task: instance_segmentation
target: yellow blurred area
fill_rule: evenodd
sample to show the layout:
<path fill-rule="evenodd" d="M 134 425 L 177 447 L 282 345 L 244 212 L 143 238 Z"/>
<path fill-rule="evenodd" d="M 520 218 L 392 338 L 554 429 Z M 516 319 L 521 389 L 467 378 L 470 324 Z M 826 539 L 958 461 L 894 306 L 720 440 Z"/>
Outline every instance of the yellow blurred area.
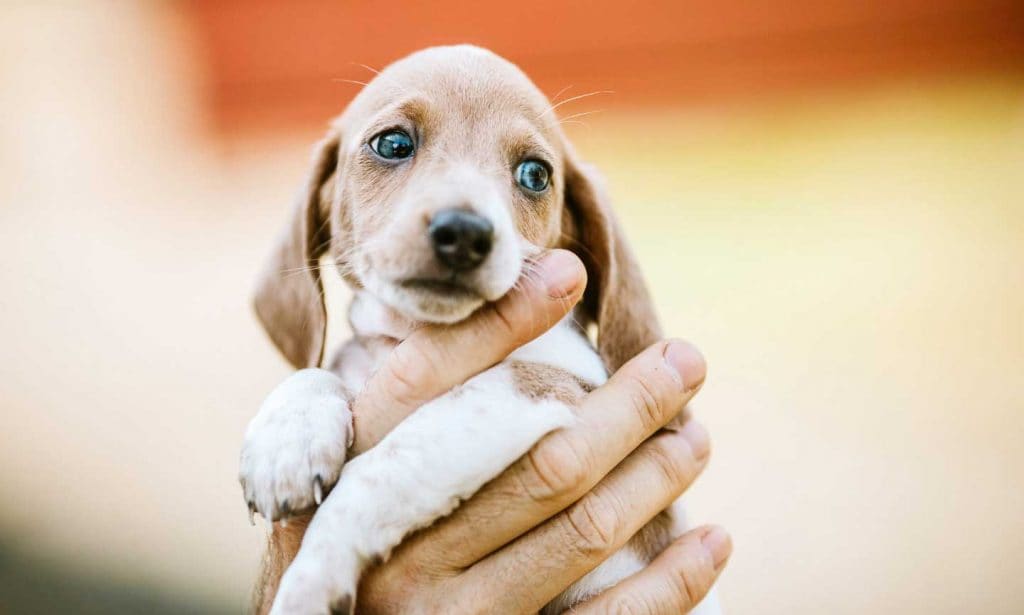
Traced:
<path fill-rule="evenodd" d="M 695 408 L 714 439 L 714 461 L 688 497 L 693 521 L 722 523 L 734 534 L 735 554 L 719 586 L 729 613 L 1021 613 L 1024 609 L 1024 239 L 1024 76 L 979 74 L 948 79 L 791 94 L 749 104 L 590 115 L 570 131 L 580 152 L 603 169 L 654 290 L 668 332 L 695 341 L 708 357 L 711 372 Z M 0 548 L 87 578 L 187 599 L 203 611 L 245 609 L 264 532 L 248 525 L 236 478 L 240 435 L 265 394 L 289 371 L 255 323 L 248 306 L 251 283 L 301 181 L 314 133 L 216 141 L 203 127 L 199 69 L 186 27 L 165 4 L 110 3 L 81 8 L 23 3 L 0 6 L 0 287 L 4 288 L 0 335 Z M 0 587 L 9 589 L 18 568 L 0 560 Z"/>

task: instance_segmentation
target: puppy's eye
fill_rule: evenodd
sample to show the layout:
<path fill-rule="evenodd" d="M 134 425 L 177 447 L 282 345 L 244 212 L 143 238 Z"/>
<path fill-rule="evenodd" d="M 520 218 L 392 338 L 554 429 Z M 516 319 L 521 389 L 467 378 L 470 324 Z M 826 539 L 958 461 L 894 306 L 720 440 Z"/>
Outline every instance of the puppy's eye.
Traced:
<path fill-rule="evenodd" d="M 549 181 L 549 172 L 547 166 L 536 160 L 525 160 L 517 167 L 516 174 L 517 182 L 523 187 L 533 192 L 542 192 L 548 187 Z"/>
<path fill-rule="evenodd" d="M 400 130 L 389 130 L 378 135 L 371 140 L 369 144 L 371 148 L 376 154 L 385 159 L 403 159 L 411 157 L 413 155 L 415 148 L 412 138 L 407 134 Z"/>

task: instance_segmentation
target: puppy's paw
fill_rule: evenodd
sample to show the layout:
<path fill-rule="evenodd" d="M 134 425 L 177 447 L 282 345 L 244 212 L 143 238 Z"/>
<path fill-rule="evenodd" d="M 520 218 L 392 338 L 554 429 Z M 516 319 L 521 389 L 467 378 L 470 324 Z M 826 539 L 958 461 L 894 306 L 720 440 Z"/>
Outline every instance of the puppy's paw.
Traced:
<path fill-rule="evenodd" d="M 359 571 L 354 552 L 349 552 L 350 558 L 339 557 L 345 550 L 322 552 L 323 557 L 318 557 L 308 552 L 300 552 L 281 579 L 270 613 L 274 615 L 310 615 L 314 614 L 351 615 L 355 613 L 355 602 Z"/>
<path fill-rule="evenodd" d="M 293 513 L 312 508 L 319 504 L 337 480 L 346 457 L 346 452 L 352 438 L 352 419 L 341 380 L 333 373 L 318 369 L 304 369 L 295 373 L 272 391 L 247 429 L 242 449 L 239 477 L 250 513 L 259 512 L 264 518 L 272 521 L 285 520 Z"/>

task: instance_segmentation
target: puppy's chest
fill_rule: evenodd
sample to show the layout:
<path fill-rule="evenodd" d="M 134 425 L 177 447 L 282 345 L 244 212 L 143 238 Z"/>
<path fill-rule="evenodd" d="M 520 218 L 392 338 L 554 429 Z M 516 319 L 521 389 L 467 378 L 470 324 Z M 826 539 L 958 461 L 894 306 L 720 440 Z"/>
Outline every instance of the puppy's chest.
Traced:
<path fill-rule="evenodd" d="M 607 374 L 601 360 L 585 335 L 573 323 L 568 316 L 554 327 L 536 339 L 513 352 L 503 364 L 510 370 L 515 385 L 520 392 L 528 396 L 543 394 L 557 395 L 567 386 L 579 387 L 588 392 L 607 381 Z"/>

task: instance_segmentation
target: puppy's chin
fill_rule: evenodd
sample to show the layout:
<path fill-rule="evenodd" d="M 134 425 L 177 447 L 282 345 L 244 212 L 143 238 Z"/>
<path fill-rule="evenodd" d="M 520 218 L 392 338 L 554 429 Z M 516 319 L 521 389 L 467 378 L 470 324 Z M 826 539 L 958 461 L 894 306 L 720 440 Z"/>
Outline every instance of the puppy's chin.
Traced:
<path fill-rule="evenodd" d="M 461 275 L 456 279 L 437 278 L 437 272 L 427 267 L 410 267 L 392 271 L 385 270 L 372 266 L 368 259 L 367 266 L 357 269 L 357 277 L 365 289 L 383 303 L 413 321 L 424 323 L 452 324 L 467 318 L 486 303 L 496 301 L 506 294 L 515 285 L 523 266 L 522 260 L 512 253 L 511 258 L 494 259 L 485 266 L 469 275 Z"/>
<path fill-rule="evenodd" d="M 408 318 L 418 322 L 449 324 L 456 323 L 468 317 L 486 302 L 486 298 L 468 289 L 448 289 L 441 287 L 434 288 L 427 284 L 397 283 L 376 279 L 366 284 L 367 289 L 387 305 Z"/>

